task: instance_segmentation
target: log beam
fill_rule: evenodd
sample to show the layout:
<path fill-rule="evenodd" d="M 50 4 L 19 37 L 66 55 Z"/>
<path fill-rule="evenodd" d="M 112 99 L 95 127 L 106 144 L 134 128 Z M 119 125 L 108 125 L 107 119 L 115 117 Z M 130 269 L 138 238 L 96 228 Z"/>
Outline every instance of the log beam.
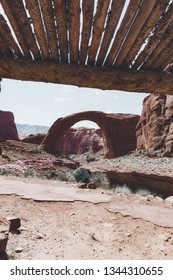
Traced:
<path fill-rule="evenodd" d="M 101 67 L 58 63 L 54 61 L 48 62 L 44 61 L 33 61 L 21 59 L 12 59 L 0 58 L 0 77 L 10 79 L 30 81 L 45 82 L 59 84 L 75 85 L 75 86 L 91 88 L 96 88 L 104 90 L 116 90 L 132 92 L 138 92 L 160 94 L 168 94 L 173 95 L 173 74 L 165 72 L 147 71 L 134 71 L 119 69 L 111 67 Z"/>

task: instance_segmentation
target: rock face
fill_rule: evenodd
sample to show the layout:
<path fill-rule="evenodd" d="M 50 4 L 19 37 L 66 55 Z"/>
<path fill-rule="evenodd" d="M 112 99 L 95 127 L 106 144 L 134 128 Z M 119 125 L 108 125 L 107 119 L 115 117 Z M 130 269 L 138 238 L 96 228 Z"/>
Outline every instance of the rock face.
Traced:
<path fill-rule="evenodd" d="M 63 154 L 82 154 L 87 152 L 96 153 L 101 150 L 103 149 L 104 143 L 103 145 L 103 140 L 102 133 L 100 129 L 94 129 L 81 127 L 79 128 L 70 128 L 65 134 L 62 140 L 60 141 L 57 152 L 59 152 Z M 47 134 L 31 134 L 26 137 L 22 140 L 23 142 L 37 144 L 41 144 L 41 143 L 46 135 Z"/>
<path fill-rule="evenodd" d="M 9 221 L 5 218 L 1 216 L 0 217 L 0 254 L 6 251 L 7 241 L 8 243 L 8 237 L 10 225 Z"/>
<path fill-rule="evenodd" d="M 163 95 L 150 95 L 144 99 L 143 106 L 142 114 L 141 115 L 140 120 L 136 128 L 137 144 L 137 149 L 145 149 L 152 153 L 152 152 L 159 151 L 164 155 L 171 156 L 173 153 L 173 96 Z"/>
<path fill-rule="evenodd" d="M 70 153 L 77 154 L 82 154 L 87 152 L 96 153 L 103 149 L 104 144 L 103 141 L 102 133 L 100 129 L 94 129 L 81 127 L 76 129 L 74 128 L 69 129 L 60 142 L 58 148 L 59 151 L 64 154 L 72 154 Z"/>
<path fill-rule="evenodd" d="M 29 135 L 23 139 L 22 138 L 22 142 L 28 143 L 39 144 L 41 143 L 46 135 L 47 134 L 31 134 Z"/>
<path fill-rule="evenodd" d="M 0 139 L 3 140 L 19 140 L 17 131 L 16 126 L 14 120 L 14 116 L 12 112 L 2 111 L 0 109 Z"/>
<path fill-rule="evenodd" d="M 62 118 L 59 118 L 52 126 L 40 146 L 46 150 L 46 151 L 51 153 L 55 153 L 59 151 L 59 146 L 65 134 L 72 126 L 78 122 L 83 120 L 87 120 L 95 122 L 100 128 L 102 132 L 104 141 L 105 155 L 107 158 L 111 158 L 123 155 L 135 149 L 136 149 L 136 140 L 135 129 L 137 124 L 139 120 L 139 116 L 130 114 L 107 114 L 102 112 L 94 111 L 88 111 L 84 112 L 78 113 Z"/>

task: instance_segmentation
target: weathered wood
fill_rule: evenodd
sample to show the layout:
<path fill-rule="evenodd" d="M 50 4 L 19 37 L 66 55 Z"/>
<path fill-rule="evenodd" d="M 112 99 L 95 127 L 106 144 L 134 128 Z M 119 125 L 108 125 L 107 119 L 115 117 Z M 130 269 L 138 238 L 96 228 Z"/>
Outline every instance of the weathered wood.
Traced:
<path fill-rule="evenodd" d="M 48 59 L 49 57 L 49 51 L 48 44 L 46 38 L 45 30 L 44 29 L 42 20 L 39 7 L 38 0 L 34 0 L 30 1 L 31 0 L 25 0 L 26 2 L 26 7 L 28 10 L 32 20 L 32 22 L 34 26 L 34 30 L 39 44 L 39 46 L 41 50 L 42 56 L 44 59 Z"/>
<path fill-rule="evenodd" d="M 6 42 L 9 47 L 10 48 L 14 50 L 16 57 L 20 57 L 21 58 L 23 56 L 21 52 L 12 35 L 11 31 L 4 18 L 0 13 L 0 34 L 2 37 Z"/>
<path fill-rule="evenodd" d="M 126 71 L 118 69 L 111 67 L 101 67 L 69 64 L 57 63 L 53 61 L 49 62 L 41 61 L 27 61 L 23 60 L 7 59 L 0 58 L 0 77 L 5 78 L 21 80 L 45 82 L 55 83 L 60 84 L 75 85 L 81 87 L 93 88 L 97 88 L 105 90 L 119 90 L 131 92 L 144 92 L 160 94 L 158 93 L 173 95 L 173 74 L 169 74 L 165 72 L 143 71 Z"/>
<path fill-rule="evenodd" d="M 60 58 L 61 62 L 67 62 L 68 60 L 68 49 L 67 32 L 67 14 L 66 5 L 66 1 L 62 0 L 54 0 L 55 12 L 56 19 L 57 23 L 58 33 L 59 44 L 60 52 Z"/>
<path fill-rule="evenodd" d="M 161 16 L 165 10 L 167 6 L 168 2 L 168 0 L 159 0 L 161 1 L 156 1 L 156 5 L 153 8 L 152 12 L 148 18 L 148 19 L 138 35 L 135 42 L 132 47 L 130 51 L 128 53 L 124 62 L 125 65 L 130 66 L 135 57 L 138 53 L 142 45 L 146 40 L 153 28 L 153 27 L 157 25 Z"/>
<path fill-rule="evenodd" d="M 70 55 L 70 62 L 73 63 L 78 63 L 79 57 L 79 44 L 80 26 L 80 0 L 77 0 L 73 1 L 69 1 L 68 10 L 69 13 L 68 16 L 69 23 L 68 21 L 69 27 L 69 37 Z"/>
<path fill-rule="evenodd" d="M 146 21 L 150 15 L 152 11 L 153 10 L 157 0 L 151 0 L 153 1 L 147 0 L 142 3 L 142 4 L 139 8 L 139 10 L 132 25 L 128 34 L 119 53 L 115 63 L 117 65 L 115 66 L 120 66 L 124 64 L 124 61 L 126 57 L 133 46 L 134 43 L 141 31 Z"/>
<path fill-rule="evenodd" d="M 44 0 L 40 0 L 40 4 L 42 12 L 44 22 L 46 30 L 47 35 L 48 43 L 50 49 L 50 53 L 51 59 L 59 60 L 58 47 L 58 41 L 54 18 L 54 13 L 51 1 Z"/>
<path fill-rule="evenodd" d="M 4 55 L 4 53 L 1 47 L 1 44 L 0 47 L 0 57 L 3 57 Z M 0 77 L 0 81 L 1 83 L 1 79 Z"/>
<path fill-rule="evenodd" d="M 31 58 L 31 55 L 29 50 L 29 46 L 27 44 L 25 37 L 23 35 L 22 30 L 21 30 L 16 17 L 13 12 L 12 5 L 11 7 L 11 2 L 5 0 L 1 0 L 1 4 L 8 18 L 16 36 L 22 50 L 24 54 L 27 59 Z"/>
<path fill-rule="evenodd" d="M 105 65 L 111 65 L 114 61 L 117 55 L 124 40 L 127 35 L 134 18 L 135 15 L 139 8 L 141 4 L 142 0 L 131 0 L 127 8 L 126 12 L 119 28 L 115 37 L 110 51 L 105 62 Z"/>
<path fill-rule="evenodd" d="M 167 67 L 166 71 L 172 73 L 173 73 L 173 64 L 172 61 L 168 67 Z"/>
<path fill-rule="evenodd" d="M 104 26 L 108 10 L 109 4 L 110 4 L 110 0 L 98 0 L 97 6 L 97 10 L 94 18 L 92 40 L 89 52 L 88 63 L 90 65 L 94 65 L 96 56 L 101 40 L 102 35 L 104 30 Z"/>
<path fill-rule="evenodd" d="M 83 16 L 83 25 L 81 38 L 80 55 L 80 59 L 79 63 L 84 64 L 85 64 L 87 56 L 89 44 L 90 36 L 91 36 L 91 32 L 93 17 L 94 4 L 94 0 L 83 0 L 82 6 Z"/>
<path fill-rule="evenodd" d="M 156 69 L 160 71 L 164 70 L 171 62 L 172 64 L 173 52 L 173 42 L 171 39 L 168 44 L 166 44 L 165 48 L 164 48 L 160 54 L 159 53 L 158 60 L 157 58 L 154 64 L 153 62 L 152 69 Z"/>
<path fill-rule="evenodd" d="M 113 0 L 110 13 L 108 19 L 107 23 L 106 28 L 102 42 L 102 43 L 98 57 L 96 64 L 98 65 L 102 65 L 106 56 L 107 52 L 109 47 L 118 23 L 120 19 L 120 16 L 122 12 L 125 2 L 125 0 Z"/>
<path fill-rule="evenodd" d="M 162 71 L 166 68 L 167 69 L 169 69 L 169 65 L 173 62 L 173 50 L 171 53 L 171 49 L 169 55 L 167 58 L 168 59 L 166 59 L 158 66 L 157 71 L 160 70 L 158 71 Z M 171 42 L 172 47 L 173 49 L 173 46 Z"/>
<path fill-rule="evenodd" d="M 164 61 L 166 58 L 164 52 L 164 50 L 169 51 L 169 44 L 171 43 L 172 37 L 172 30 L 173 26 L 172 23 L 171 23 L 166 31 L 161 38 L 159 42 L 144 64 L 143 67 L 143 69 L 147 70 L 148 69 L 155 69 L 160 63 L 160 55 L 162 60 L 164 56 Z M 157 60 L 159 60 L 158 64 L 157 65 Z M 165 48 L 166 45 L 166 50 Z"/>
<path fill-rule="evenodd" d="M 154 50 L 158 43 L 160 39 L 166 31 L 168 27 L 173 20 L 173 2 L 170 6 L 169 10 L 165 13 L 164 11 L 162 18 L 160 19 L 158 24 L 153 31 L 153 35 L 148 38 L 148 40 L 147 44 L 144 49 L 139 55 L 135 61 L 135 62 L 132 67 L 134 70 L 138 69 L 147 58 L 149 58 L 149 54 L 152 54 L 153 49 Z"/>
<path fill-rule="evenodd" d="M 8 45 L 4 40 L 4 39 L 1 35 L 0 33 L 0 44 L 1 50 L 4 56 L 11 57 L 11 58 L 14 57 L 14 54 L 12 50 L 11 51 L 11 47 L 10 49 Z"/>
<path fill-rule="evenodd" d="M 41 59 L 41 55 L 36 42 L 34 33 L 32 32 L 31 23 L 28 17 L 27 16 L 25 8 L 22 0 L 15 0 L 15 4 L 14 1 L 11 1 L 13 12 L 19 24 L 21 32 L 24 34 L 25 39 L 28 44 L 29 48 L 33 55 L 35 59 Z"/>

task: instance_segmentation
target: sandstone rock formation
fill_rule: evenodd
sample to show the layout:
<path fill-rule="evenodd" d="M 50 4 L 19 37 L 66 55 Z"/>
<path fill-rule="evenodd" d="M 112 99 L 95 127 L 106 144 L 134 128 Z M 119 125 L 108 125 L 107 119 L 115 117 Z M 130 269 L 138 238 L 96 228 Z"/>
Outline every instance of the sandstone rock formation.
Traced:
<path fill-rule="evenodd" d="M 3 140 L 19 140 L 17 131 L 16 126 L 14 120 L 14 116 L 12 112 L 5 111 L 1 111 L 0 109 L 0 139 Z"/>
<path fill-rule="evenodd" d="M 137 144 L 137 149 L 146 149 L 150 153 L 159 151 L 164 155 L 171 156 L 173 153 L 173 96 L 158 94 L 160 95 L 153 95 L 151 94 L 145 98 L 143 104 L 143 108 L 139 123 L 138 123 L 136 128 Z"/>
<path fill-rule="evenodd" d="M 62 118 L 59 118 L 52 126 L 40 146 L 45 149 L 47 152 L 54 153 L 58 152 L 60 143 L 68 129 L 78 122 L 83 120 L 87 120 L 95 122 L 99 126 L 101 130 L 103 135 L 105 151 L 105 155 L 107 158 L 111 158 L 123 155 L 135 149 L 136 149 L 136 140 L 135 129 L 137 124 L 139 120 L 139 116 L 130 114 L 107 114 L 102 112 L 94 111 L 88 111 L 84 112 L 78 113 Z"/>
<path fill-rule="evenodd" d="M 22 142 L 28 143 L 39 144 L 41 143 L 46 135 L 47 134 L 31 134 L 22 139 Z"/>
<path fill-rule="evenodd" d="M 73 128 L 69 129 L 60 142 L 58 148 L 59 151 L 64 154 L 72 154 L 70 153 L 77 154 L 82 154 L 87 152 L 96 153 L 103 149 L 104 144 L 103 141 L 102 133 L 100 129 L 94 129 L 82 127 L 78 128 Z"/>
<path fill-rule="evenodd" d="M 6 248 L 8 240 L 9 231 L 10 225 L 9 221 L 5 218 L 1 216 L 0 217 L 0 254 L 5 252 L 6 250 Z"/>
<path fill-rule="evenodd" d="M 103 149 L 104 143 L 103 145 L 103 140 L 102 133 L 100 129 L 95 129 L 89 128 L 82 127 L 78 128 L 70 128 L 65 134 L 62 140 L 60 141 L 57 152 L 59 152 L 63 154 L 82 154 L 87 152 L 96 153 L 101 150 Z M 41 144 L 41 143 L 46 135 L 47 134 L 30 134 L 22 140 L 22 141 L 26 143 Z"/>

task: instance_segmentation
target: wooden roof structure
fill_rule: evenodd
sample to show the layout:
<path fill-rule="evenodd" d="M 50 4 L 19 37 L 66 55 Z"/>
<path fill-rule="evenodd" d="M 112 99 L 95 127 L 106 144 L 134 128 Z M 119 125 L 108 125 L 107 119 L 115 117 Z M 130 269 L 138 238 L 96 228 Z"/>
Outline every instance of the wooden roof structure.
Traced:
<path fill-rule="evenodd" d="M 4 78 L 65 84 L 94 88 L 117 90 L 123 90 L 131 92 L 144 92 L 173 94 L 173 0 L 14 0 L 0 0 L 0 7 L 2 11 L 0 15 L 0 77 Z"/>

